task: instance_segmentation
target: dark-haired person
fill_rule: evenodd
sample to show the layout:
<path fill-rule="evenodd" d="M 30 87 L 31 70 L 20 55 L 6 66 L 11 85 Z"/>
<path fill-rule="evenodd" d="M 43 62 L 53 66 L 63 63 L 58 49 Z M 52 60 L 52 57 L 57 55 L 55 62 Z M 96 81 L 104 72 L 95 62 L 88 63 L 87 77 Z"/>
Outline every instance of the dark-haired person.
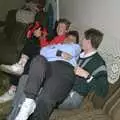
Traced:
<path fill-rule="evenodd" d="M 2 103 L 10 100 L 14 97 L 16 89 L 16 87 L 19 81 L 20 76 L 23 72 L 25 67 L 25 71 L 26 73 L 29 66 L 30 62 L 34 56 L 38 55 L 40 50 L 41 45 L 39 44 L 40 42 L 41 39 L 42 41 L 43 28 L 40 24 L 39 22 L 34 22 L 36 23 L 31 24 L 28 29 L 26 33 L 26 42 L 23 49 L 22 48 L 21 54 L 19 58 L 18 62 L 12 65 L 3 65 L 5 64 L 0 65 L 0 70 L 5 71 L 3 72 L 9 73 L 11 86 L 10 87 L 8 91 L 6 92 L 1 96 L 0 97 L 0 103 Z"/>
<path fill-rule="evenodd" d="M 42 40 L 40 36 L 38 41 L 38 39 L 34 39 L 34 41 L 30 40 L 29 41 L 25 46 L 23 50 L 22 51 L 23 54 L 21 56 L 18 62 L 12 65 L 3 65 L 5 64 L 0 65 L 1 70 L 7 73 L 11 74 L 11 82 L 10 80 L 11 84 L 10 89 L 1 96 L 0 97 L 0 103 L 2 103 L 10 100 L 13 99 L 13 98 L 15 94 L 17 84 L 18 86 L 19 79 L 22 74 L 27 74 L 29 69 L 29 65 L 32 58 L 38 54 L 39 54 L 40 48 L 41 47 L 43 47 L 49 45 L 55 44 L 62 43 L 66 37 L 66 33 L 68 32 L 70 25 L 71 24 L 70 21 L 64 18 L 57 20 L 57 26 L 56 30 L 57 36 L 54 37 L 53 40 L 49 41 L 46 39 L 47 32 L 44 28 L 42 31 L 43 35 L 42 36 L 46 35 L 44 36 L 46 37 L 42 38 Z M 32 37 L 34 33 L 34 31 L 37 31 L 37 35 L 39 31 L 40 23 L 39 25 L 36 21 L 35 26 L 34 24 L 28 28 L 31 28 L 28 31 L 28 37 Z M 40 44 L 36 46 L 35 44 L 32 44 L 36 42 L 38 44 Z M 36 30 L 37 29 L 39 30 Z"/>
<path fill-rule="evenodd" d="M 22 54 L 18 62 L 12 65 L 3 65 L 5 64 L 0 65 L 1 70 L 3 70 L 3 71 L 11 74 L 20 75 L 23 73 L 25 64 L 26 64 L 29 58 L 37 54 L 39 54 L 40 47 L 43 47 L 48 45 L 62 43 L 66 37 L 66 32 L 67 34 L 70 24 L 70 22 L 66 19 L 61 19 L 57 22 L 57 26 L 56 30 L 57 36 L 56 36 L 50 41 L 47 40 L 47 38 L 42 39 L 42 36 L 46 35 L 45 38 L 47 35 L 47 29 L 45 32 L 45 28 L 42 27 L 39 22 L 36 21 L 35 23 L 30 25 L 28 30 L 27 33 L 27 38 L 31 40 L 26 40 L 28 41 L 26 45 L 24 47 L 22 51 Z M 36 46 L 37 43 L 40 46 Z M 42 33 L 39 33 L 40 32 Z"/>

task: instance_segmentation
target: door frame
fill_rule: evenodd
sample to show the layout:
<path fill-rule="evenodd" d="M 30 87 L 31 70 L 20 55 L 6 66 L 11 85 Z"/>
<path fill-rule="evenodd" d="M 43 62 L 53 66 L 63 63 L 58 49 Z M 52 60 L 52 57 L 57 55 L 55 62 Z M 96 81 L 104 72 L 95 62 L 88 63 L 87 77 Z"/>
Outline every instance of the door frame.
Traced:
<path fill-rule="evenodd" d="M 57 18 L 55 19 L 59 20 L 60 16 L 59 5 L 59 0 L 56 0 L 57 8 Z"/>

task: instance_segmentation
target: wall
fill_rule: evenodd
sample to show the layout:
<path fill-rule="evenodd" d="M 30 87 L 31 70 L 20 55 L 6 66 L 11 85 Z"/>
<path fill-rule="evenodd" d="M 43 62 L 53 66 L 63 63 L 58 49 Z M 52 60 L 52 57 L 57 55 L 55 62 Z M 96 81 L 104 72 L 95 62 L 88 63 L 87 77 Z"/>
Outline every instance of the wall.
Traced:
<path fill-rule="evenodd" d="M 16 8 L 20 8 L 24 3 L 24 0 L 0 0 L 0 20 L 3 20 L 4 19 L 6 15 L 8 10 Z"/>
<path fill-rule="evenodd" d="M 65 17 L 69 19 L 73 24 L 76 28 L 83 32 L 86 29 L 92 27 L 96 28 L 103 31 L 104 33 L 104 40 L 102 43 L 101 48 L 104 47 L 104 48 L 107 46 L 106 50 L 109 52 L 113 52 L 117 55 L 119 54 L 120 56 L 120 9 L 119 4 L 120 6 L 120 0 L 59 0 L 60 13 L 60 17 Z M 112 48 L 116 48 L 117 49 L 112 49 Z"/>

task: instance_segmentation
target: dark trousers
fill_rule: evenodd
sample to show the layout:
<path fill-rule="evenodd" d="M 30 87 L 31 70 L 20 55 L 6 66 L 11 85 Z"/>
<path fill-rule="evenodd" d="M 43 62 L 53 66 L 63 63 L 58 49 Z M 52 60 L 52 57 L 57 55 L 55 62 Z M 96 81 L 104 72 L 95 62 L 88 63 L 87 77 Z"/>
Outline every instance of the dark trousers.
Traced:
<path fill-rule="evenodd" d="M 34 43 L 29 40 L 28 39 L 21 53 L 22 54 L 24 54 L 28 56 L 29 58 L 29 59 L 26 64 L 24 68 L 24 73 L 22 74 L 28 74 L 29 69 L 31 61 L 34 57 L 40 53 L 40 46 Z M 17 86 L 19 82 L 19 80 L 21 76 L 13 75 L 9 75 L 11 76 L 10 83 L 13 85 Z"/>
<path fill-rule="evenodd" d="M 75 76 L 73 70 L 73 66 L 68 63 L 61 61 L 47 62 L 43 57 L 39 56 L 37 56 L 33 61 L 30 67 L 28 82 L 27 82 L 25 90 L 26 97 L 28 97 L 34 99 L 35 99 L 38 94 L 37 101 L 36 99 L 37 106 L 34 113 L 33 114 L 29 119 L 32 120 L 48 120 L 52 112 L 57 105 L 58 105 L 66 98 L 70 91 L 73 85 L 75 80 Z M 42 85 L 42 89 L 40 94 L 38 95 L 39 90 L 41 85 Z"/>

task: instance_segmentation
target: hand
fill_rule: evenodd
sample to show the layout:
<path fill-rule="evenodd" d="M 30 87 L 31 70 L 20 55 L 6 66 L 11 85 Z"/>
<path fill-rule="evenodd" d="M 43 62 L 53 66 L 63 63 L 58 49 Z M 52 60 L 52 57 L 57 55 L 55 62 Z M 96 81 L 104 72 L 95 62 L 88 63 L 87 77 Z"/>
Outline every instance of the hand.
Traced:
<path fill-rule="evenodd" d="M 30 38 L 32 34 L 30 30 L 28 31 L 26 36 L 28 37 L 26 38 Z"/>
<path fill-rule="evenodd" d="M 74 70 L 75 75 L 77 75 L 81 77 L 87 78 L 89 74 L 87 71 L 80 67 L 76 67 Z"/>
<path fill-rule="evenodd" d="M 68 60 L 72 59 L 72 57 L 69 53 L 65 52 L 62 52 L 62 53 L 61 57 L 66 60 Z"/>

